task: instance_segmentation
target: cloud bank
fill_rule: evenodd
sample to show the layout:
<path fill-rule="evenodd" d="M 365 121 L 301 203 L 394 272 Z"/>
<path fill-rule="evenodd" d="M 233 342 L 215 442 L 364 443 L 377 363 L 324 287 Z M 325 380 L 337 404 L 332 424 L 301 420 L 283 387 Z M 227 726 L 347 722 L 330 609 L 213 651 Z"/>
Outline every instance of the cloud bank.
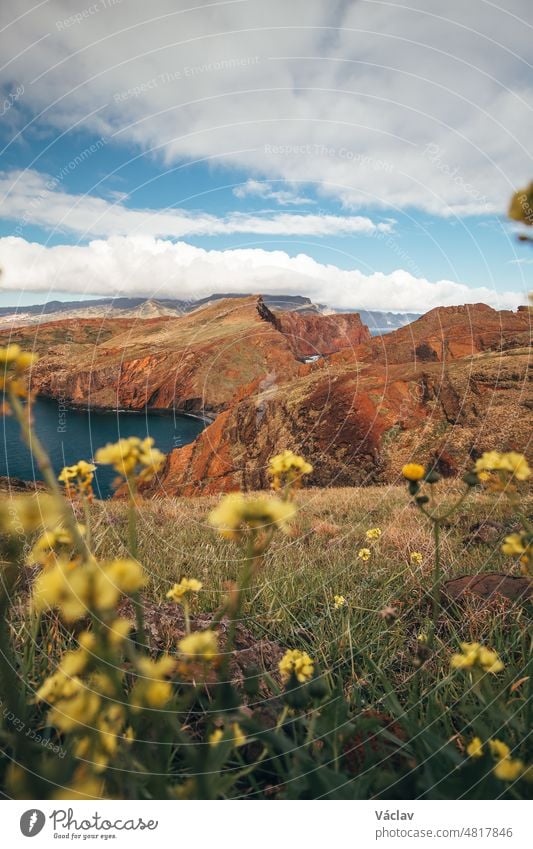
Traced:
<path fill-rule="evenodd" d="M 516 308 L 522 299 L 515 292 L 497 292 L 485 287 L 474 288 L 448 280 L 430 281 L 400 269 L 389 274 L 377 272 L 367 275 L 356 269 L 344 270 L 332 265 L 322 265 L 304 253 L 293 257 L 282 251 L 268 251 L 261 249 L 207 250 L 184 243 L 144 236 L 114 237 L 104 240 L 95 240 L 84 246 L 66 246 L 47 247 L 15 237 L 0 238 L 0 285 L 4 290 L 63 291 L 74 294 L 129 295 L 194 299 L 216 293 L 302 294 L 333 307 L 348 309 L 374 309 L 423 312 L 437 306 L 484 302 L 498 308 Z"/>
<path fill-rule="evenodd" d="M 7 115 L 15 131 L 12 144 L 36 129 L 32 116 L 39 114 L 38 132 L 82 127 L 123 147 L 146 152 L 166 163 L 206 160 L 213 166 L 237 166 L 253 178 L 308 182 L 353 210 L 358 207 L 417 208 L 443 216 L 502 211 L 511 192 L 530 176 L 530 118 L 533 110 L 533 13 L 530 0 L 508 0 L 504 8 L 486 0 L 424 0 L 377 2 L 337 0 L 231 0 L 196 5 L 186 0 L 155 0 L 151 3 L 97 1 L 86 16 L 76 17 L 83 4 L 54 0 L 53 4 L 19 0 L 14 13 L 11 3 L 1 4 L 0 26 L 6 26 L 4 52 L 6 89 L 22 84 L 25 92 Z"/>
<path fill-rule="evenodd" d="M 137 234 L 180 238 L 186 236 L 215 236 L 236 234 L 314 236 L 329 236 L 355 234 L 389 233 L 392 228 L 392 221 L 375 222 L 366 216 L 352 215 L 276 213 L 272 214 L 254 214 L 231 212 L 224 216 L 178 209 L 157 210 L 151 209 L 132 209 L 123 205 L 121 197 L 113 203 L 95 196 L 71 194 L 59 188 L 57 178 L 31 170 L 0 173 L 1 216 L 14 222 L 13 235 L 21 235 L 28 224 L 38 225 L 56 232 L 75 233 L 83 237 Z"/>

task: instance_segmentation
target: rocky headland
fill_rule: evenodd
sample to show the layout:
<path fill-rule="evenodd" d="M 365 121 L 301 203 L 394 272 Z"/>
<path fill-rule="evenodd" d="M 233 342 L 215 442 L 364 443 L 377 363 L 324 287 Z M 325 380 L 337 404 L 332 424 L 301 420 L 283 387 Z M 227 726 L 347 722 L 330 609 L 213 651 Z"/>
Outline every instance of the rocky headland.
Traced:
<path fill-rule="evenodd" d="M 531 315 L 527 308 L 499 312 L 483 304 L 435 309 L 406 326 L 373 339 L 358 314 L 312 314 L 271 308 L 258 296 L 217 300 L 178 317 L 61 320 L 9 330 L 9 338 L 41 354 L 31 376 L 34 391 L 72 405 L 139 410 L 147 407 L 206 415 L 214 420 L 192 443 L 171 452 L 159 481 L 145 490 L 145 495 L 193 495 L 267 486 L 266 468 L 269 457 L 286 446 L 310 458 L 315 468 L 309 485 L 342 486 L 396 481 L 406 456 L 436 462 L 443 474 L 458 474 L 469 457 L 489 448 L 527 450 L 532 431 L 533 401 L 529 383 Z"/>

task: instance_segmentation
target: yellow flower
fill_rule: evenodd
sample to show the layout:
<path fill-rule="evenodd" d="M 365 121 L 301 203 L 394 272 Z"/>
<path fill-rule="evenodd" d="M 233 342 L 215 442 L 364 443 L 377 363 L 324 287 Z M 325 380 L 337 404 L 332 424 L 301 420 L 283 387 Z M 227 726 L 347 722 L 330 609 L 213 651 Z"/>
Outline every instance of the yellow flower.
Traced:
<path fill-rule="evenodd" d="M 494 766 L 493 771 L 494 775 L 499 779 L 503 781 L 514 781 L 522 775 L 526 767 L 521 759 L 505 758 L 501 760 Z"/>
<path fill-rule="evenodd" d="M 476 473 L 488 471 L 499 471 L 508 472 L 519 481 L 527 480 L 531 475 L 531 471 L 527 461 L 523 454 L 514 451 L 503 453 L 495 451 L 486 452 L 476 461 L 475 468 Z"/>
<path fill-rule="evenodd" d="M 176 662 L 174 658 L 169 655 L 164 654 L 155 661 L 153 661 L 148 658 L 140 657 L 138 660 L 138 668 L 145 677 L 150 678 L 163 678 L 171 675 L 175 668 Z"/>
<path fill-rule="evenodd" d="M 410 557 L 410 561 L 411 565 L 421 565 L 423 561 L 423 557 L 421 553 L 419 552 L 411 552 Z"/>
<path fill-rule="evenodd" d="M 407 480 L 412 481 L 419 481 L 424 477 L 425 473 L 425 467 L 419 464 L 415 463 L 410 463 L 403 466 L 402 470 L 402 474 Z"/>
<path fill-rule="evenodd" d="M 206 662 L 212 661 L 218 654 L 218 641 L 216 633 L 210 629 L 204 631 L 192 633 L 180 640 L 178 644 L 179 651 L 186 657 L 193 659 L 202 660 Z"/>
<path fill-rule="evenodd" d="M 146 577 L 141 566 L 137 561 L 130 558 L 120 558 L 107 562 L 104 566 L 106 575 L 113 585 L 117 587 L 122 593 L 132 593 L 137 591 L 143 587 L 146 583 Z"/>
<path fill-rule="evenodd" d="M 134 592 L 144 585 L 145 578 L 139 562 L 129 559 L 118 559 L 100 564 L 93 560 L 81 565 L 76 563 L 59 559 L 54 566 L 46 569 L 38 576 L 34 584 L 33 598 L 34 608 L 38 611 L 53 608 L 59 609 L 65 621 L 72 622 L 83 617 L 90 611 L 106 611 L 115 607 L 121 592 L 128 593 Z"/>
<path fill-rule="evenodd" d="M 494 651 L 481 646 L 478 653 L 478 662 L 485 672 L 496 673 L 502 671 L 504 668 L 504 664 L 500 659 L 498 653 Z"/>
<path fill-rule="evenodd" d="M 222 740 L 224 736 L 224 732 L 222 728 L 217 728 L 210 734 L 209 738 L 209 742 L 211 746 L 217 746 Z"/>
<path fill-rule="evenodd" d="M 134 708 L 147 707 L 156 709 L 164 707 L 172 697 L 172 684 L 165 679 L 173 672 L 176 666 L 176 660 L 168 655 L 163 655 L 155 661 L 142 657 L 137 662 L 139 672 L 143 677 L 138 680 L 133 689 L 130 701 Z"/>
<path fill-rule="evenodd" d="M 493 774 L 499 779 L 505 781 L 514 781 L 526 772 L 524 763 L 519 759 L 513 759 L 510 755 L 510 747 L 503 742 L 497 739 L 490 739 L 489 744 L 490 751 L 497 764 L 493 768 Z"/>
<path fill-rule="evenodd" d="M 39 612 L 47 609 L 58 608 L 66 622 L 73 622 L 83 617 L 90 610 L 91 592 L 91 582 L 88 570 L 67 562 L 60 561 L 55 566 L 40 573 L 35 580 L 33 591 L 33 602 L 35 610 Z"/>
<path fill-rule="evenodd" d="M 96 466 L 81 459 L 77 464 L 64 467 L 58 476 L 58 480 L 65 485 L 67 496 L 71 491 L 70 487 L 72 482 L 76 482 L 79 494 L 85 494 L 92 497 L 92 483 Z"/>
<path fill-rule="evenodd" d="M 23 495 L 11 497 L 2 502 L 2 509 L 0 513 L 0 529 L 7 534 L 15 534 L 30 533 L 44 529 L 50 529 L 56 527 L 62 516 L 62 508 L 59 500 L 46 493 L 37 493 L 28 497 Z"/>
<path fill-rule="evenodd" d="M 272 478 L 272 487 L 277 490 L 281 489 L 287 486 L 296 488 L 300 486 L 303 475 L 310 474 L 313 470 L 313 466 L 302 457 L 295 454 L 290 450 L 285 450 L 282 453 L 271 458 L 267 471 L 268 475 Z"/>
<path fill-rule="evenodd" d="M 370 549 L 366 548 L 361 548 L 358 552 L 358 558 L 364 561 L 368 561 L 371 557 L 371 553 Z"/>
<path fill-rule="evenodd" d="M 230 727 L 231 736 L 229 737 L 234 747 L 239 747 L 246 744 L 247 740 L 246 736 L 237 722 L 233 722 Z M 209 742 L 211 746 L 217 746 L 224 738 L 227 732 L 222 728 L 218 728 L 213 731 L 209 737 Z"/>
<path fill-rule="evenodd" d="M 469 756 L 473 758 L 478 758 L 482 757 L 483 753 L 483 745 L 481 739 L 478 737 L 474 737 L 470 742 L 466 748 L 466 751 Z"/>
<path fill-rule="evenodd" d="M 46 679 L 44 681 L 36 692 L 36 697 L 37 701 L 44 701 L 52 705 L 61 695 L 69 679 L 60 669 Z"/>
<path fill-rule="evenodd" d="M 83 649 L 79 649 L 66 652 L 63 656 L 60 663 L 59 669 L 66 677 L 78 676 L 85 671 L 89 658 L 88 653 Z"/>
<path fill-rule="evenodd" d="M 170 683 L 165 681 L 151 681 L 146 684 L 144 688 L 144 702 L 146 706 L 153 708 L 162 708 L 170 699 L 172 695 L 172 687 Z"/>
<path fill-rule="evenodd" d="M 484 672 L 497 673 L 504 669 L 504 665 L 495 651 L 486 648 L 477 643 L 468 643 L 464 642 L 460 644 L 461 646 L 461 653 L 457 653 L 452 656 L 450 662 L 452 668 L 457 669 L 463 669 L 477 667 L 481 668 Z"/>
<path fill-rule="evenodd" d="M 292 649 L 287 651 L 279 663 L 279 669 L 281 677 L 284 682 L 288 681 L 293 674 L 301 684 L 313 677 L 314 669 L 314 662 L 307 653 L 297 649 Z"/>
<path fill-rule="evenodd" d="M 22 398 L 27 397 L 28 393 L 27 382 L 25 374 L 31 367 L 33 363 L 37 360 L 37 356 L 30 353 L 22 351 L 18 344 L 11 344 L 4 348 L 0 348 L 0 389 L 12 393 L 17 396 Z"/>
<path fill-rule="evenodd" d="M 97 450 L 95 459 L 98 464 L 111 465 L 121 475 L 126 478 L 135 476 L 142 481 L 148 481 L 161 469 L 165 460 L 165 455 L 157 449 L 153 447 L 154 441 L 152 437 L 147 437 L 142 440 L 137 437 L 121 438 L 117 443 L 107 445 Z"/>
<path fill-rule="evenodd" d="M 376 527 L 377 528 L 372 528 L 366 531 L 366 539 L 369 541 L 373 541 L 379 539 L 382 534 L 382 532 L 380 528 Z"/>
<path fill-rule="evenodd" d="M 128 620 L 124 618 L 116 618 L 109 626 L 107 633 L 107 638 L 111 647 L 118 647 L 126 640 L 132 628 L 132 623 Z"/>
<path fill-rule="evenodd" d="M 95 721 L 101 706 L 101 700 L 99 696 L 87 688 L 80 679 L 74 677 L 70 679 L 63 689 L 61 696 L 54 704 L 48 715 L 48 721 L 62 732 L 69 732 L 80 726 L 91 726 Z"/>
<path fill-rule="evenodd" d="M 501 759 L 509 757 L 510 753 L 510 749 L 508 745 L 501 741 L 497 739 L 490 739 L 489 744 L 490 752 L 495 759 Z"/>
<path fill-rule="evenodd" d="M 524 553 L 525 547 L 520 534 L 518 533 L 513 533 L 505 538 L 504 542 L 501 547 L 502 552 L 507 555 L 512 556 L 520 555 Z"/>
<path fill-rule="evenodd" d="M 21 352 L 20 346 L 17 344 L 11 344 L 4 348 L 0 348 L 0 364 L 10 364 L 16 362 Z"/>
<path fill-rule="evenodd" d="M 506 555 L 514 557 L 520 557 L 520 562 L 527 567 L 530 560 L 533 559 L 533 544 L 531 534 L 528 535 L 524 532 L 520 533 L 514 533 L 506 537 L 501 547 L 502 552 Z"/>
<path fill-rule="evenodd" d="M 246 736 L 238 723 L 234 722 L 231 726 L 233 735 L 234 746 L 239 747 L 246 744 Z"/>
<path fill-rule="evenodd" d="M 64 549 L 71 550 L 74 544 L 70 531 L 64 528 L 58 528 L 54 530 L 47 530 L 38 538 L 31 551 L 26 561 L 28 565 L 35 565 L 39 564 L 45 566 L 55 562 L 55 556 Z M 85 526 L 77 524 L 77 529 L 82 537 L 85 533 Z"/>
<path fill-rule="evenodd" d="M 116 583 L 112 580 L 105 570 L 99 563 L 96 569 L 90 569 L 91 591 L 91 596 L 90 598 L 91 608 L 102 611 L 112 610 L 116 605 L 120 596 L 120 590 Z"/>
<path fill-rule="evenodd" d="M 86 652 L 90 652 L 94 651 L 96 644 L 96 638 L 93 632 L 87 631 L 81 631 L 78 637 L 78 642 L 81 648 L 85 649 Z"/>
<path fill-rule="evenodd" d="M 218 530 L 221 535 L 231 539 L 238 539 L 243 531 L 247 529 L 269 529 L 276 527 L 286 533 L 289 520 L 296 514 L 296 509 L 292 504 L 272 498 L 259 497 L 252 499 L 247 499 L 240 493 L 233 493 L 224 497 L 220 503 L 210 514 L 208 518 L 209 523 Z"/>
<path fill-rule="evenodd" d="M 337 609 L 344 607 L 346 604 L 346 600 L 344 596 L 340 595 L 335 595 L 333 601 L 334 599 L 334 608 Z"/>
<path fill-rule="evenodd" d="M 192 593 L 198 593 L 202 588 L 203 584 L 196 579 L 182 578 L 179 584 L 177 583 L 167 592 L 166 597 L 173 600 L 178 604 L 182 602 L 185 597 Z"/>
<path fill-rule="evenodd" d="M 268 471 L 270 475 L 282 474 L 294 470 L 301 474 L 308 474 L 312 472 L 312 466 L 302 457 L 287 449 L 278 455 L 271 458 L 269 464 Z"/>

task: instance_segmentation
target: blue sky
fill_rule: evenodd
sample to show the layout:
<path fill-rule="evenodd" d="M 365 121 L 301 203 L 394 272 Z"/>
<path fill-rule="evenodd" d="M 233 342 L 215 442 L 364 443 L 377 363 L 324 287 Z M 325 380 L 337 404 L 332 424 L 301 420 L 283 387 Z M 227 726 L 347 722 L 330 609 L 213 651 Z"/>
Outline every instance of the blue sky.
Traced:
<path fill-rule="evenodd" d="M 335 307 L 421 311 L 442 304 L 484 301 L 506 309 L 527 301 L 533 259 L 504 215 L 510 194 L 532 176 L 528 140 L 533 102 L 531 76 L 533 12 L 525 0 L 512 0 L 497 10 L 483 0 L 471 4 L 428 2 L 408 8 L 399 3 L 312 0 L 292 3 L 233 0 L 211 4 L 99 0 L 95 3 L 47 0 L 34 7 L 26 1 L 0 14 L 8 51 L 1 78 L 3 113 L 0 129 L 0 305 L 118 294 L 167 297 L 203 297 L 215 291 L 256 291 L 304 294 Z"/>

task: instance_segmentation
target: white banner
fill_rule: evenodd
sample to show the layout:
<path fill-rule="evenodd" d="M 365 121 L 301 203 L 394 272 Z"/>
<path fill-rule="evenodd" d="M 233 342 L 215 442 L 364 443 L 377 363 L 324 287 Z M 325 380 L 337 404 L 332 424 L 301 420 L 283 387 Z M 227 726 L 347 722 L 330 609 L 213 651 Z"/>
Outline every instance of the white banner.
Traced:
<path fill-rule="evenodd" d="M 531 836 L 531 808 L 527 802 L 501 801 L 405 801 L 387 803 L 333 801 L 326 805 L 315 801 L 246 801 L 212 802 L 190 801 L 118 801 L 35 802 L 5 801 L 2 807 L 2 845 L 8 849 L 22 846 L 37 849 L 69 843 L 134 847 L 156 846 L 160 849 L 183 846 L 245 849 L 276 849 L 296 845 L 306 849 L 350 849 L 405 847 L 412 849 L 485 846 L 490 848 L 529 849 L 533 844 Z"/>

